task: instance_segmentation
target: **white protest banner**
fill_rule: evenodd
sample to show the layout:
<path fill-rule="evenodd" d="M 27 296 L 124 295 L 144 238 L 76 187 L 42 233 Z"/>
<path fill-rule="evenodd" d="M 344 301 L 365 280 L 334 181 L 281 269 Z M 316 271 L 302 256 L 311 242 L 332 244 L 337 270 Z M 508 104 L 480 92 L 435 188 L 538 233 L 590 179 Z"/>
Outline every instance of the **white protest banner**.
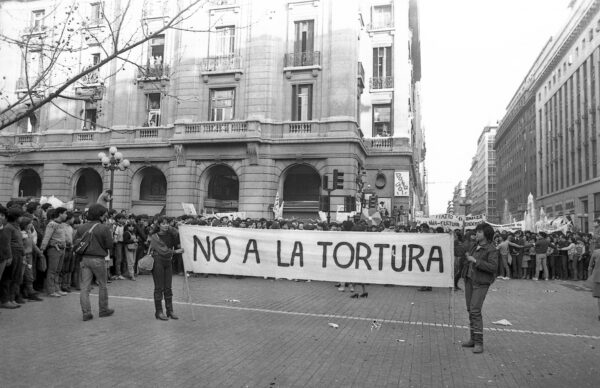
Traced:
<path fill-rule="evenodd" d="M 193 225 L 181 225 L 179 229 L 182 246 L 184 250 L 183 258 L 186 270 L 198 273 L 207 273 L 295 279 L 307 279 L 323 281 L 405 285 L 416 286 L 453 287 L 453 240 L 450 234 L 429 234 L 305 231 L 243 229 L 235 228 L 215 228 Z"/>
<path fill-rule="evenodd" d="M 465 230 L 471 230 L 475 229 L 478 224 L 483 223 L 486 221 L 486 214 L 479 214 L 481 215 L 465 216 L 464 227 Z"/>
<path fill-rule="evenodd" d="M 222 212 L 218 213 L 215 213 L 214 216 L 218 218 L 227 217 L 231 221 L 237 219 L 237 218 L 244 219 L 246 218 L 246 213 L 244 212 L 231 212 L 229 213 Z"/>
<path fill-rule="evenodd" d="M 442 227 L 452 229 L 461 229 L 463 226 L 463 220 L 462 216 L 458 216 L 449 214 L 439 214 L 437 215 L 432 215 L 428 217 L 415 217 L 415 222 L 419 225 L 424 223 L 428 224 L 431 228 Z"/>
<path fill-rule="evenodd" d="M 399 196 L 410 196 L 410 180 L 408 171 L 394 171 L 394 196 L 398 197 Z"/>
<path fill-rule="evenodd" d="M 197 216 L 197 213 L 195 208 L 193 204 L 191 203 L 184 203 L 182 202 L 181 204 L 185 215 Z"/>
<path fill-rule="evenodd" d="M 496 230 L 499 231 L 505 231 L 510 232 L 523 231 L 524 229 L 525 221 L 520 221 L 512 223 L 499 225 L 497 224 L 487 223 L 490 225 Z"/>

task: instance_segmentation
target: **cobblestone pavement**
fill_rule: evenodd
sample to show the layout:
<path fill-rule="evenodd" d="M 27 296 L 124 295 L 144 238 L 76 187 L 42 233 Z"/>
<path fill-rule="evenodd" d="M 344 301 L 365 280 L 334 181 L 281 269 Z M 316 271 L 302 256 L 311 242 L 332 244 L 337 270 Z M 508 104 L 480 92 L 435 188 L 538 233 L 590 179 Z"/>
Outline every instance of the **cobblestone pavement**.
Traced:
<path fill-rule="evenodd" d="M 220 277 L 189 278 L 192 306 L 188 305 L 183 276 L 174 276 L 174 290 L 179 321 L 162 322 L 154 319 L 151 276 L 141 276 L 137 282 L 122 280 L 109 284 L 110 304 L 117 312 L 110 318 L 97 318 L 97 296 L 92 297 L 94 320 L 82 322 L 77 292 L 61 298 L 28 303 L 19 310 L 0 310 L 0 386 L 5 387 L 176 387 L 483 387 L 597 387 L 600 380 L 600 322 L 597 317 L 596 302 L 582 286 L 582 282 L 499 280 L 492 285 L 484 306 L 485 352 L 478 356 L 459 346 L 467 334 L 463 292 L 455 293 L 456 330 L 452 329 L 450 309 L 452 299 L 447 289 L 418 293 L 414 287 L 368 286 L 369 298 L 350 299 L 350 292 L 338 292 L 331 283 Z M 513 324 L 509 328 L 491 323 L 505 318 Z"/>

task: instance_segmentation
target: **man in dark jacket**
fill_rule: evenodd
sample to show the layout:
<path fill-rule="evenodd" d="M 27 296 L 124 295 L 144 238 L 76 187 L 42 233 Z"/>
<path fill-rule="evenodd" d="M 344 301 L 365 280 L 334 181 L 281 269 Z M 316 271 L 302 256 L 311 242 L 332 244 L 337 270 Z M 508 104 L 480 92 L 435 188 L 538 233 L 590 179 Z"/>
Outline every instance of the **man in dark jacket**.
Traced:
<path fill-rule="evenodd" d="M 11 238 L 11 231 L 5 227 L 7 214 L 7 210 L 4 206 L 0 205 L 0 279 L 2 279 L 6 268 L 11 266 L 13 260 L 11 248 L 10 244 Z M 11 308 L 13 309 L 19 307 L 18 305 L 14 305 L 10 303 L 4 308 Z M 0 280 L 0 288 L 4 285 L 2 280 Z M 6 283 L 10 281 L 10 279 L 5 279 Z"/>
<path fill-rule="evenodd" d="M 498 266 L 498 252 L 492 243 L 494 232 L 493 228 L 487 223 L 477 225 L 475 230 L 477 243 L 466 256 L 467 263 L 463 271 L 463 277 L 465 281 L 465 293 L 467 310 L 469 314 L 470 328 L 470 340 L 462 344 L 463 347 L 473 347 L 473 353 L 483 353 L 483 334 L 482 307 L 489 287 L 495 279 L 496 273 Z"/>
<path fill-rule="evenodd" d="M 83 314 L 83 321 L 87 321 L 93 319 L 89 296 L 94 275 L 99 285 L 99 317 L 107 317 L 112 315 L 115 310 L 108 308 L 107 273 L 105 265 L 105 258 L 109 255 L 109 251 L 113 246 L 112 231 L 109 225 L 103 223 L 107 214 L 107 210 L 103 205 L 97 204 L 93 204 L 88 211 L 88 221 L 78 229 L 73 240 L 75 249 L 86 233 L 90 231 L 91 237 L 88 245 L 82 255 L 81 264 L 81 285 L 80 302 Z"/>

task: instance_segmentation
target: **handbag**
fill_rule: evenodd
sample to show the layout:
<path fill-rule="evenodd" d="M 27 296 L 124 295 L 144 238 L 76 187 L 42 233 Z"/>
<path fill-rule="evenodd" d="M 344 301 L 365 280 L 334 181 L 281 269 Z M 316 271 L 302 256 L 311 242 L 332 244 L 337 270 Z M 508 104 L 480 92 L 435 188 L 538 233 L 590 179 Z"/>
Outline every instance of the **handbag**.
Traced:
<path fill-rule="evenodd" d="M 154 264 L 154 259 L 151 253 L 151 252 L 150 248 L 148 251 L 138 262 L 137 269 L 138 267 L 138 274 L 140 270 L 143 271 L 152 271 Z"/>
<path fill-rule="evenodd" d="M 75 241 L 73 252 L 79 255 L 84 255 L 86 251 L 90 244 L 92 238 L 92 234 L 93 230 L 98 224 L 94 224 L 89 230 L 85 232 L 81 238 L 76 242 Z"/>
<path fill-rule="evenodd" d="M 130 243 L 126 244 L 126 246 L 127 250 L 131 251 L 135 251 L 138 247 L 138 244 L 136 243 Z"/>

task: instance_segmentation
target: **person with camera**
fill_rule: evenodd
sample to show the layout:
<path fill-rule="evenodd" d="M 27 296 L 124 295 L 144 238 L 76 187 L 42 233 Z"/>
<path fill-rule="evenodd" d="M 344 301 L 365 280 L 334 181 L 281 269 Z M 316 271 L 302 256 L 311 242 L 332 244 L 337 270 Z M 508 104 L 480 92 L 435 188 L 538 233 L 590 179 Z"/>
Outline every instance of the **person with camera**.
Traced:
<path fill-rule="evenodd" d="M 88 213 L 87 222 L 79 227 L 74 237 L 74 248 L 77 254 L 81 255 L 81 284 L 80 303 L 83 315 L 83 321 L 87 321 L 93 319 L 89 296 L 92 285 L 92 281 L 95 276 L 99 286 L 99 317 L 107 317 L 113 315 L 114 311 L 108 307 L 107 274 L 105 263 L 105 259 L 113 245 L 112 232 L 111 227 L 104 223 L 107 216 L 107 210 L 102 204 L 94 204 L 89 207 Z"/>

